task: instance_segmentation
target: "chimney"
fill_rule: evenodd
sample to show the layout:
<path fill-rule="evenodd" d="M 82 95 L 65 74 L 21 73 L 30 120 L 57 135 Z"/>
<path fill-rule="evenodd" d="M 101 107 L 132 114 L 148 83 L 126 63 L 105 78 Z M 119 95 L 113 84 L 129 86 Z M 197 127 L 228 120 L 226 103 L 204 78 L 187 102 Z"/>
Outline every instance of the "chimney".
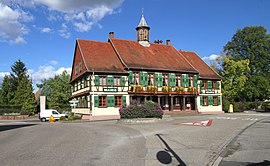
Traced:
<path fill-rule="evenodd" d="M 109 32 L 109 38 L 114 38 L 114 32 Z"/>
<path fill-rule="evenodd" d="M 169 46 L 171 45 L 171 41 L 170 40 L 166 40 L 166 45 L 170 45 Z"/>

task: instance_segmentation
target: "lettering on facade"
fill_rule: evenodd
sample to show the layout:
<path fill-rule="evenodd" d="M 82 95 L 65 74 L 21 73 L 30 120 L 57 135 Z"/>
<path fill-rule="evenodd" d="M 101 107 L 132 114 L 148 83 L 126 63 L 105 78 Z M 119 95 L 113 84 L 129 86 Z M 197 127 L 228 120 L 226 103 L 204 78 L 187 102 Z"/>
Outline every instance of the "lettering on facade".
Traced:
<path fill-rule="evenodd" d="M 116 88 L 103 88 L 103 92 L 118 92 L 118 89 Z"/>
<path fill-rule="evenodd" d="M 207 94 L 215 94 L 215 92 L 216 91 L 212 90 L 209 89 L 204 92 Z"/>

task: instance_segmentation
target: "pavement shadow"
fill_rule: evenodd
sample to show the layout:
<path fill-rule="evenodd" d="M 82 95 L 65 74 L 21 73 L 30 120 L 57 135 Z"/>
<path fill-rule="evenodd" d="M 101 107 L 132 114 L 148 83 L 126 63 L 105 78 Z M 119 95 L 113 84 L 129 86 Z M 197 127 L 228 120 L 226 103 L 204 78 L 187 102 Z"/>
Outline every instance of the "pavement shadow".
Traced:
<path fill-rule="evenodd" d="M 172 161 L 172 155 L 171 157 L 170 152 L 175 158 L 178 162 L 180 164 L 177 166 L 186 166 L 186 165 L 182 160 L 171 148 L 167 143 L 161 136 L 161 134 L 156 134 L 157 137 L 161 140 L 164 145 L 165 145 L 166 149 L 162 150 L 158 152 L 157 152 L 156 156 L 160 163 L 161 162 L 163 164 L 170 164 Z"/>
<path fill-rule="evenodd" d="M 264 162 L 256 163 L 251 163 L 246 166 L 270 166 L 270 161 L 266 160 L 262 161 Z"/>
<path fill-rule="evenodd" d="M 15 125 L 4 125 L 0 126 L 0 132 L 14 129 L 20 128 L 27 127 L 35 125 L 38 125 L 36 124 L 19 124 Z"/>

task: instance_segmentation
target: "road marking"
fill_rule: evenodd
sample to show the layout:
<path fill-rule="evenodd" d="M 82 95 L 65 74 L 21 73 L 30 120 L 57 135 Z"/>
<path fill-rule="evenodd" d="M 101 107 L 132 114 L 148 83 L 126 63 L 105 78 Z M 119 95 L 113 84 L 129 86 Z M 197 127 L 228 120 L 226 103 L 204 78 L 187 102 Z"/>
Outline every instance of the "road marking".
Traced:
<path fill-rule="evenodd" d="M 259 119 L 257 118 L 247 118 L 233 117 L 216 117 L 216 119 L 221 120 L 238 120 L 251 121 L 256 121 Z"/>
<path fill-rule="evenodd" d="M 214 120 L 208 119 L 210 120 L 198 121 L 189 122 L 179 123 L 175 123 L 175 125 L 180 125 L 195 126 L 201 126 L 206 127 L 207 125 L 207 127 L 212 125 L 212 121 Z"/>

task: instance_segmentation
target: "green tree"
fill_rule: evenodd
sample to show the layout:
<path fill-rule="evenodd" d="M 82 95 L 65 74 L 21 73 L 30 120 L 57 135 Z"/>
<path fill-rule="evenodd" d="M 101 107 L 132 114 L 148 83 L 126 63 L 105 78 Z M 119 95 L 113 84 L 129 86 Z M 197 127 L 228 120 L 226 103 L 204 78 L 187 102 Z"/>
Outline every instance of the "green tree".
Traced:
<path fill-rule="evenodd" d="M 5 75 L 1 86 L 0 97 L 0 104 L 7 105 L 9 105 L 12 98 L 11 89 L 11 79 L 10 77 L 6 75 L 6 77 Z"/>
<path fill-rule="evenodd" d="M 225 45 L 223 52 L 233 60 L 236 62 L 244 60 L 249 60 L 248 66 L 250 70 L 246 71 L 244 74 L 248 80 L 248 82 L 238 95 L 243 99 L 247 100 L 251 100 L 253 101 L 257 99 L 262 100 L 269 98 L 270 94 L 270 83 L 269 85 L 270 79 L 270 36 L 265 28 L 261 26 L 252 26 L 250 27 L 246 27 L 242 29 L 237 30 L 236 34 L 232 38 L 232 40 Z"/>
<path fill-rule="evenodd" d="M 240 60 L 236 61 L 229 57 L 225 56 L 223 58 L 222 68 L 223 66 L 223 78 L 222 83 L 223 85 L 222 92 L 231 103 L 234 99 L 239 97 L 239 94 L 243 92 L 246 86 L 248 78 L 247 77 L 245 74 L 250 70 L 249 67 L 249 60 Z"/>
<path fill-rule="evenodd" d="M 10 81 L 11 91 L 9 92 L 11 96 L 11 98 L 10 103 L 13 104 L 16 102 L 14 100 L 15 94 L 19 85 L 19 83 L 23 78 L 24 77 L 26 76 L 27 72 L 27 70 L 25 66 L 24 62 L 20 61 L 22 60 L 17 60 L 11 67 L 11 72 L 12 70 L 10 77 Z"/>
<path fill-rule="evenodd" d="M 51 108 L 59 110 L 61 110 L 69 107 L 69 102 L 68 102 L 71 95 L 70 90 L 71 86 L 69 83 L 70 79 L 70 75 L 65 71 L 60 75 L 56 76 L 53 78 L 47 80 L 43 80 L 42 83 L 37 85 L 37 86 L 41 88 L 41 92 L 40 95 L 42 96 L 46 96 L 47 102 L 48 107 Z"/>
<path fill-rule="evenodd" d="M 35 112 L 36 108 L 36 103 L 33 91 L 32 80 L 29 79 L 27 75 L 24 76 L 23 75 L 20 81 L 16 92 L 15 93 L 14 100 L 14 104 L 17 105 L 21 105 L 23 111 L 29 113 L 27 114 L 32 114 Z"/>

